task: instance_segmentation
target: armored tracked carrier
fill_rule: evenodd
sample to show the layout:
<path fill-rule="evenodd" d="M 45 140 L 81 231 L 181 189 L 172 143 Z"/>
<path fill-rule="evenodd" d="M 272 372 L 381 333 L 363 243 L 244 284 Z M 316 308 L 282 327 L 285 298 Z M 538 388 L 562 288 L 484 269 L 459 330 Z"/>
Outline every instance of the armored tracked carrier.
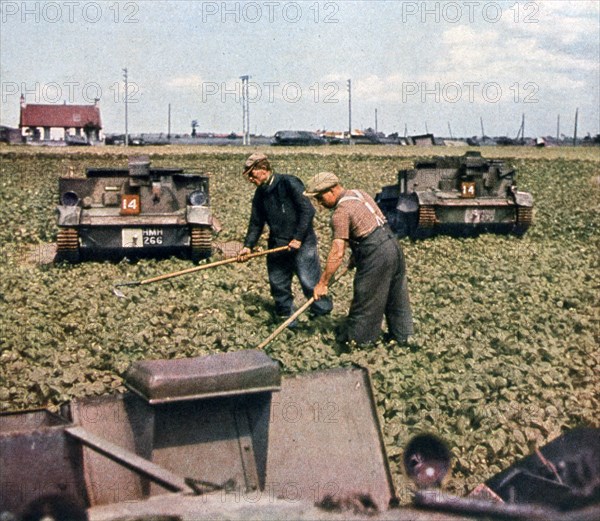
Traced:
<path fill-rule="evenodd" d="M 72 399 L 55 413 L 42 409 L 0 414 L 0 520 L 50 519 L 75 521 L 172 520 L 227 519 L 233 521 L 292 519 L 296 520 L 461 521 L 478 519 L 578 521 L 600 519 L 600 429 L 582 428 L 567 432 L 478 486 L 467 498 L 447 494 L 439 488 L 451 466 L 451 453 L 440 438 L 427 434 L 415 436 L 403 450 L 406 473 L 420 490 L 414 492 L 413 505 L 401 508 L 392 480 L 368 371 L 359 367 L 330 369 L 283 377 L 276 362 L 259 350 L 244 350 L 186 359 L 134 361 L 124 376 L 129 393 Z"/>
<path fill-rule="evenodd" d="M 128 169 L 112 168 L 88 168 L 85 178 L 65 177 L 59 179 L 60 202 L 57 208 L 58 214 L 57 260 L 76 262 L 83 259 L 156 257 L 184 253 L 195 261 L 210 257 L 213 225 L 209 194 L 209 177 L 201 173 L 188 172 L 178 168 L 151 168 L 148 156 L 130 158 Z"/>
<path fill-rule="evenodd" d="M 354 368 L 319 371 L 296 376 L 281 377 L 278 363 L 259 350 L 243 350 L 187 359 L 135 361 L 124 376 L 128 393 L 76 399 L 63 406 L 59 415 L 45 410 L 0 414 L 0 517 L 20 512 L 29 503 L 58 496 L 71 498 L 95 520 L 132 519 L 151 514 L 171 515 L 188 511 L 189 519 L 296 519 L 300 505 L 309 510 L 305 519 L 315 519 L 313 503 L 358 492 L 370 498 L 365 507 L 384 512 L 396 498 L 367 370 Z"/>
<path fill-rule="evenodd" d="M 376 200 L 396 234 L 401 237 L 424 238 L 437 233 L 465 236 L 486 232 L 524 234 L 532 223 L 533 198 L 531 193 L 516 191 L 516 171 L 499 160 L 483 158 L 479 152 L 469 152 L 462 157 L 440 158 L 416 162 L 414 169 L 399 170 L 397 184 L 383 187 Z"/>

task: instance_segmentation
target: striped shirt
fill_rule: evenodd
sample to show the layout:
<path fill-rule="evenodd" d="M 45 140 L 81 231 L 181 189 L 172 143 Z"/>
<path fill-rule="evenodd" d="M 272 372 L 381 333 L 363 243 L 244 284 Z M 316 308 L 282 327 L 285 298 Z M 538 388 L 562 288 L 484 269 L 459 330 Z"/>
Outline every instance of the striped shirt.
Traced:
<path fill-rule="evenodd" d="M 385 217 L 371 196 L 362 190 L 346 190 L 342 194 L 335 208 L 331 219 L 331 223 L 333 231 L 333 240 L 338 239 L 358 241 L 366 237 L 385 221 Z"/>

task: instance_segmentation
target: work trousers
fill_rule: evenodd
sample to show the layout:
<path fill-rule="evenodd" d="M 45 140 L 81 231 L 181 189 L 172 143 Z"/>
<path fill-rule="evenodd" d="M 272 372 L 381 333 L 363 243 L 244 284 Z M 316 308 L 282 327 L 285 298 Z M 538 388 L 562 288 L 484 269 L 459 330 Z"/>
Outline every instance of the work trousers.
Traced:
<path fill-rule="evenodd" d="M 297 275 L 304 296 L 308 299 L 312 297 L 314 288 L 321 276 L 321 269 L 316 241 L 309 240 L 303 243 L 298 250 L 279 252 L 267 256 L 267 267 L 271 293 L 275 301 L 276 314 L 283 317 L 291 315 L 294 311 L 292 287 L 293 275 Z M 330 313 L 333 306 L 331 298 L 323 297 L 310 306 L 310 312 L 316 316 L 324 315 Z"/>
<path fill-rule="evenodd" d="M 378 228 L 366 238 L 357 243 L 351 243 L 356 269 L 352 302 L 346 324 L 345 340 L 353 340 L 360 344 L 374 342 L 380 334 L 382 321 L 385 316 L 390 336 L 401 342 L 413 333 L 413 324 L 409 298 L 404 255 L 393 232 L 386 225 Z"/>

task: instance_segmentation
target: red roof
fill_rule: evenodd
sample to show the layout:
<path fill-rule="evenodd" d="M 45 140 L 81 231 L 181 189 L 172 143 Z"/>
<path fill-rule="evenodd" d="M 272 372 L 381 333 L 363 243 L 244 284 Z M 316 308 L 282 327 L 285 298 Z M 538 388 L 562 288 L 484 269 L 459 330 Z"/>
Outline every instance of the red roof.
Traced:
<path fill-rule="evenodd" d="M 92 126 L 98 128 L 102 128 L 99 107 L 94 105 L 70 105 L 48 104 L 46 105 L 26 105 L 21 107 L 20 122 L 20 127 L 48 127 L 71 128 L 82 128 L 86 126 Z"/>

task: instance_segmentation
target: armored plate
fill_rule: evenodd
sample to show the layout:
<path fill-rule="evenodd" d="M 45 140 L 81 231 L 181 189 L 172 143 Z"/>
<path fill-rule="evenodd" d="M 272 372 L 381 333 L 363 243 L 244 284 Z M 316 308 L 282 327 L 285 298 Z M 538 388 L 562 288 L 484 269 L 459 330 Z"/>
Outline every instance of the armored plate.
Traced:
<path fill-rule="evenodd" d="M 272 397 L 266 480 L 266 489 L 271 489 L 275 497 L 281 497 L 293 501 L 319 502 L 326 496 L 338 497 L 353 493 L 368 494 L 381 512 L 385 510 L 396 499 L 368 372 L 364 369 L 331 369 L 284 379 L 281 392 Z"/>
<path fill-rule="evenodd" d="M 76 442 L 65 435 L 64 427 L 68 422 L 59 416 L 45 410 L 35 410 L 25 412 L 0 414 L 0 518 L 5 511 L 16 511 L 42 494 L 67 494 L 80 499 L 83 504 L 86 497 L 83 476 L 83 471 L 80 452 Z"/>
<path fill-rule="evenodd" d="M 328 496 L 337 502 L 356 495 L 368 496 L 380 513 L 387 511 L 396 498 L 381 433 L 368 373 L 364 368 L 325 370 L 282 379 L 280 392 L 233 396 L 144 406 L 145 401 L 134 395 L 128 395 L 138 405 L 119 398 L 116 403 L 96 398 L 79 401 L 74 419 L 86 430 L 142 456 L 164 469 L 179 476 L 216 484 L 231 483 L 229 487 L 195 499 L 188 497 L 187 509 L 179 510 L 173 504 L 184 505 L 186 496 L 166 494 L 164 489 L 86 448 L 84 452 L 87 483 L 94 483 L 95 496 L 91 497 L 91 519 L 114 519 L 125 514 L 140 515 L 160 506 L 160 513 L 196 513 L 190 519 L 214 513 L 209 505 L 219 504 L 233 518 L 264 519 L 268 512 L 277 520 L 277 512 L 285 517 L 312 519 L 320 511 L 324 519 L 332 515 L 312 507 Z M 110 498 L 119 490 L 118 501 Z"/>
<path fill-rule="evenodd" d="M 184 400 L 279 390 L 281 383 L 278 364 L 261 351 L 253 350 L 245 350 L 240 352 L 218 354 L 202 357 L 182 359 L 145 361 L 134 362 L 129 368 L 125 377 L 125 385 L 131 390 L 153 404 Z"/>
<path fill-rule="evenodd" d="M 246 506 L 240 516 L 257 519 L 305 516 L 313 517 L 315 503 L 334 505 L 358 504 L 384 515 L 397 502 L 367 369 L 339 368 L 280 378 L 277 364 L 262 352 L 249 350 L 208 356 L 203 358 L 136 362 L 129 371 L 126 382 L 137 392 L 75 399 L 61 410 L 64 418 L 37 412 L 11 415 L 0 422 L 1 468 L 10 470 L 10 476 L 0 472 L 0 489 L 9 502 L 0 506 L 11 512 L 26 500 L 41 496 L 41 490 L 65 491 L 87 506 L 92 520 L 97 506 L 108 519 L 118 519 L 123 512 L 147 513 L 150 504 L 166 507 L 184 497 L 194 504 L 193 520 L 215 514 L 205 506 L 208 497 L 214 507 L 219 501 L 225 510 L 234 515 L 241 503 Z M 41 489 L 30 489 L 31 472 L 35 473 Z M 21 490 L 31 494 L 20 498 Z M 323 511 L 324 519 L 333 514 Z"/>
<path fill-rule="evenodd" d="M 217 494 L 192 497 L 180 494 L 172 494 L 152 498 L 142 502 L 138 501 L 95 507 L 88 511 L 90 521 L 155 521 L 197 521 L 201 520 L 240 521 L 426 521 L 474 521 L 474 518 L 445 513 L 439 513 L 411 508 L 398 508 L 375 513 L 354 512 L 352 508 L 347 507 L 340 511 L 326 511 L 307 501 L 292 501 L 266 495 L 245 498 L 231 494 Z"/>

